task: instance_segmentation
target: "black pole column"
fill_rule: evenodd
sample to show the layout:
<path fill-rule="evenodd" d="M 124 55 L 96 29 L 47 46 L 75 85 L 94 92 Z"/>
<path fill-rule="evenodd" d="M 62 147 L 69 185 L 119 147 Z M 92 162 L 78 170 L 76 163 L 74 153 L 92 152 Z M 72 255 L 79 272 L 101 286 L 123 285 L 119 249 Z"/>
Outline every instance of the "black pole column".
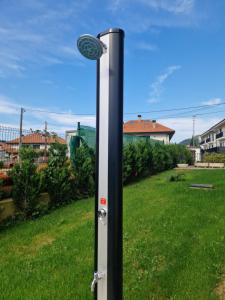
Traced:
<path fill-rule="evenodd" d="M 97 63 L 97 115 L 96 128 L 97 132 L 96 143 L 96 191 L 95 220 L 95 270 L 97 274 L 98 281 L 95 290 L 95 299 L 100 300 L 122 300 L 122 194 L 122 157 L 123 135 L 123 73 L 124 51 L 124 32 L 120 29 L 110 29 L 98 35 L 98 37 L 103 44 L 105 51 Z"/>
<path fill-rule="evenodd" d="M 122 157 L 123 135 L 123 61 L 124 39 L 124 33 L 121 31 L 110 34 L 110 47 L 111 53 L 109 59 L 109 139 L 108 176 L 108 255 L 108 300 L 118 300 L 122 299 L 122 284 L 123 286 L 122 277 Z"/>

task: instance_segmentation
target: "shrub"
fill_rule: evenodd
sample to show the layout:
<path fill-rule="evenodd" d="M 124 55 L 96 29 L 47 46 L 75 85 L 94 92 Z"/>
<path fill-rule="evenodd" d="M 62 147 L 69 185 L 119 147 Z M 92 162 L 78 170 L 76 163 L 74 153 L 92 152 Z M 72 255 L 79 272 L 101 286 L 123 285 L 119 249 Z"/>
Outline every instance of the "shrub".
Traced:
<path fill-rule="evenodd" d="M 177 163 L 182 162 L 188 163 L 192 163 L 192 156 L 190 151 L 183 145 L 166 145 L 158 143 L 152 145 L 151 141 L 139 141 L 130 143 L 124 146 L 123 151 L 123 182 L 126 183 L 131 181 L 135 178 L 145 176 L 145 175 L 159 172 L 176 167 Z"/>
<path fill-rule="evenodd" d="M 152 144 L 148 141 L 140 141 L 136 142 L 132 142 L 124 146 L 123 151 L 123 182 L 125 183 L 129 182 L 133 180 L 137 177 L 145 176 L 152 172 L 152 164 L 153 164 L 152 160 L 153 156 L 152 151 Z"/>
<path fill-rule="evenodd" d="M 4 162 L 2 161 L 0 161 L 0 168 L 1 170 L 4 166 Z"/>
<path fill-rule="evenodd" d="M 152 168 L 152 161 L 153 157 L 152 150 L 152 144 L 148 141 L 140 141 L 136 143 L 135 144 L 136 149 L 135 154 L 135 158 L 136 164 L 135 162 L 136 168 L 137 176 L 143 176 L 148 175 Z"/>
<path fill-rule="evenodd" d="M 12 177 L 13 183 L 12 196 L 16 206 L 19 210 L 25 214 L 25 217 L 29 218 L 38 212 L 38 199 L 41 191 L 42 183 L 41 176 L 36 171 L 36 167 L 34 161 L 36 154 L 33 149 L 28 147 L 29 148 L 22 148 L 19 152 L 20 158 L 20 162 L 15 165 L 10 172 L 10 176 Z"/>
<path fill-rule="evenodd" d="M 75 158 L 73 168 L 73 173 L 75 178 L 75 182 L 76 188 L 79 194 L 79 196 L 83 195 L 87 195 L 90 196 L 94 194 L 95 186 L 94 182 L 95 172 L 95 155 L 93 150 L 86 145 L 84 143 L 82 146 L 76 149 Z"/>
<path fill-rule="evenodd" d="M 136 153 L 137 147 L 135 147 L 135 143 L 132 142 L 123 147 L 123 181 L 124 183 L 130 181 L 132 178 L 137 176 L 136 165 Z"/>
<path fill-rule="evenodd" d="M 157 144 L 154 145 L 153 150 L 153 168 L 154 172 L 160 172 L 168 169 L 173 167 L 172 163 L 172 159 L 170 154 L 168 150 L 167 152 L 167 148 L 165 145 L 157 143 Z"/>
<path fill-rule="evenodd" d="M 66 153 L 67 149 L 66 145 L 55 143 L 57 144 L 52 144 L 49 150 L 49 156 L 48 165 L 46 169 L 44 170 L 45 186 L 46 191 L 49 193 L 50 201 L 50 206 L 53 207 L 61 205 L 72 200 L 73 195 L 72 186 L 72 180 L 71 173 L 69 167 L 69 163 L 67 162 Z"/>
<path fill-rule="evenodd" d="M 174 182 L 183 181 L 185 180 L 184 175 L 185 174 L 180 174 L 182 173 L 178 174 L 172 174 L 169 179 L 170 182 Z"/>
<path fill-rule="evenodd" d="M 203 160 L 204 162 L 217 163 L 225 163 L 225 153 L 206 153 L 204 156 Z"/>
<path fill-rule="evenodd" d="M 193 164 L 193 158 L 190 150 L 184 145 L 178 144 L 180 145 L 174 144 L 166 145 L 166 146 L 172 158 L 173 161 L 173 165 L 175 168 L 178 163 L 182 163 Z"/>

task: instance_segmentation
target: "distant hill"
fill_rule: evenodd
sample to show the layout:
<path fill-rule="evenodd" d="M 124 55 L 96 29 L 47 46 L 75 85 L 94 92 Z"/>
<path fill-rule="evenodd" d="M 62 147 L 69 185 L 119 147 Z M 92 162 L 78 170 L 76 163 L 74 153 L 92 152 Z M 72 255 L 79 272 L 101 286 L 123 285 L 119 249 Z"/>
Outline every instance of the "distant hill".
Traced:
<path fill-rule="evenodd" d="M 192 138 L 188 138 L 184 140 L 179 143 L 179 144 L 188 145 L 192 145 Z M 194 137 L 194 142 L 195 146 L 199 146 L 199 136 L 198 135 Z"/>

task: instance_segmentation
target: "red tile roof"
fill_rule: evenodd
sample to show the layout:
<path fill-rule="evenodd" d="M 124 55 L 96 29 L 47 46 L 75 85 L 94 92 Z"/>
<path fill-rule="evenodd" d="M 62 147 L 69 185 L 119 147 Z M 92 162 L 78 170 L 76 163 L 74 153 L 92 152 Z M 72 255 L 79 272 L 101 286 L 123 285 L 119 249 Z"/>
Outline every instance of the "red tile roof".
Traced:
<path fill-rule="evenodd" d="M 141 134 L 142 133 L 167 133 L 171 135 L 172 135 L 176 132 L 174 130 L 167 127 L 159 123 L 151 121 L 152 120 L 131 120 L 126 122 L 125 122 L 123 126 L 123 132 L 128 134 L 135 133 Z"/>
<path fill-rule="evenodd" d="M 14 148 L 10 145 L 9 145 L 4 142 L 0 142 L 0 150 L 2 150 L 6 152 L 6 153 L 13 154 L 17 154 L 18 152 L 18 150 Z"/>
<path fill-rule="evenodd" d="M 47 136 L 47 139 L 44 134 L 40 133 L 32 133 L 27 135 L 26 135 L 22 137 L 22 144 L 45 144 L 45 141 L 48 145 L 49 144 L 55 143 L 66 144 L 66 142 L 63 138 L 56 136 Z M 6 142 L 9 144 L 19 144 L 19 138 L 17 138 L 13 140 Z"/>

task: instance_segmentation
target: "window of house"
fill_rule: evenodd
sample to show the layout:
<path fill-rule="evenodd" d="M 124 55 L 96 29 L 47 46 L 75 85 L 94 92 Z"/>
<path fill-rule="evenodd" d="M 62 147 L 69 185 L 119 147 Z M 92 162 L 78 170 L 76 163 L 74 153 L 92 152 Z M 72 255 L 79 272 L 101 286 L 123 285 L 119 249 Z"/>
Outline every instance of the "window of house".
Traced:
<path fill-rule="evenodd" d="M 40 145 L 33 145 L 33 149 L 40 149 Z"/>

